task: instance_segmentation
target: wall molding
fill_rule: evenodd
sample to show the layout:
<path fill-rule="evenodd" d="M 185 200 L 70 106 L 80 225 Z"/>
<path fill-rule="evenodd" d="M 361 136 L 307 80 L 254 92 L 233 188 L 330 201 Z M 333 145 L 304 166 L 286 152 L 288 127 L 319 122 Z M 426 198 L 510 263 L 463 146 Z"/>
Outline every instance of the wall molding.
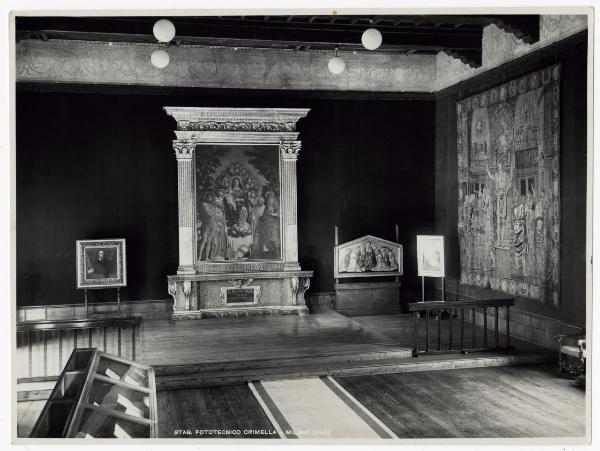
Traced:
<path fill-rule="evenodd" d="M 168 299 L 158 299 L 156 300 L 124 301 L 120 303 L 120 313 L 119 311 L 117 302 L 88 303 L 88 308 L 86 313 L 85 304 L 80 303 L 74 304 L 59 304 L 36 306 L 28 306 L 18 307 L 16 311 L 16 322 L 29 321 L 52 320 L 98 316 L 119 313 L 122 315 L 141 315 L 145 317 L 158 317 L 162 316 L 169 317 L 172 311 L 172 300 Z"/>

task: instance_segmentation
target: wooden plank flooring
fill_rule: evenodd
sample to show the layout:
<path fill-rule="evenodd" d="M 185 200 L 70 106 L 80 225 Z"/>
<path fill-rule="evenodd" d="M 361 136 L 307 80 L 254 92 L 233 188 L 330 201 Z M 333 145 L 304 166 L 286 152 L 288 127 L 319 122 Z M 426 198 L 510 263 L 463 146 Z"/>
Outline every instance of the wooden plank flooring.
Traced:
<path fill-rule="evenodd" d="M 164 438 L 242 438 L 246 439 L 257 438 L 278 438 L 276 431 L 247 385 L 236 385 L 236 386 L 182 390 L 161 391 L 157 392 L 159 437 Z M 178 432 L 182 430 L 191 432 L 190 434 Z"/>
<path fill-rule="evenodd" d="M 29 435 L 43 408 L 46 403 L 46 400 L 37 400 L 33 401 L 23 401 L 17 403 L 17 437 L 22 438 L 27 438 Z"/>
<path fill-rule="evenodd" d="M 337 381 L 395 433 L 400 438 L 495 438 L 554 437 L 583 436 L 585 432 L 585 390 L 570 380 L 556 377 L 556 365 L 533 365 L 529 366 L 496 367 L 352 377 L 337 377 Z"/>
<path fill-rule="evenodd" d="M 143 354 L 142 361 L 148 365 L 159 366 L 202 363 L 243 362 L 276 359 L 295 359 L 299 358 L 337 356 L 407 351 L 413 347 L 413 314 L 378 315 L 349 318 L 332 311 L 303 316 L 278 316 L 190 320 L 150 319 L 144 321 Z M 533 352 L 549 352 L 530 343 L 513 338 L 510 343 L 520 351 Z M 449 320 L 443 320 L 441 326 L 441 348 L 447 348 L 449 343 Z M 437 322 L 430 319 L 430 349 L 437 349 Z M 460 341 L 459 319 L 453 319 L 453 346 L 458 348 Z M 421 349 L 425 346 L 425 319 L 419 321 L 419 345 Z M 466 345 L 472 344 L 472 330 L 469 323 L 465 322 L 464 340 Z M 478 346 L 483 346 L 483 328 L 476 326 L 476 342 Z M 488 345 L 494 345 L 493 331 L 488 330 Z M 500 333 L 500 344 L 505 345 L 505 336 Z"/>
<path fill-rule="evenodd" d="M 367 330 L 356 321 L 334 312 L 300 316 L 295 315 L 279 316 L 185 320 L 151 319 L 144 321 L 143 356 L 144 363 L 154 366 L 200 363 L 325 356 L 406 350 L 406 343 L 402 343 L 371 330 Z"/>

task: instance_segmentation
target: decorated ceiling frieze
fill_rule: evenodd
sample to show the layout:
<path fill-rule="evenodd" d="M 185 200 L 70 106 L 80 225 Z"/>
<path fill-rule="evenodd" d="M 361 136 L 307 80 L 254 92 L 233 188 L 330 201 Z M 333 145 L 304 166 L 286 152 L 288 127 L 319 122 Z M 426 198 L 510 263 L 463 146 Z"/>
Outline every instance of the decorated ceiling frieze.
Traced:
<path fill-rule="evenodd" d="M 99 84 L 248 89 L 318 90 L 393 92 L 436 92 L 569 36 L 587 28 L 588 15 L 540 15 L 540 40 L 531 45 L 492 24 L 484 28 L 482 43 L 482 66 L 475 69 L 453 57 L 442 52 L 435 55 L 339 52 L 346 64 L 344 72 L 335 76 L 326 68 L 332 52 L 312 50 L 303 51 L 199 46 L 184 45 L 168 47 L 170 62 L 167 67 L 160 69 L 151 65 L 150 56 L 158 47 L 154 44 L 61 40 L 22 40 L 16 44 L 16 81 L 23 82 Z"/>

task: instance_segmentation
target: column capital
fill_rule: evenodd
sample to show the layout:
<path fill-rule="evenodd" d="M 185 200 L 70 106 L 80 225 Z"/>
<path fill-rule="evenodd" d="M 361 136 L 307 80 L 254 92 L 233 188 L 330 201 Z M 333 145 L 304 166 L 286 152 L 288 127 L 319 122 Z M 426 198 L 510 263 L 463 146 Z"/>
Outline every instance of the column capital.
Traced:
<path fill-rule="evenodd" d="M 301 141 L 280 141 L 279 146 L 280 151 L 282 156 L 284 160 L 289 160 L 296 161 L 298 157 L 301 147 Z"/>
<path fill-rule="evenodd" d="M 173 148 L 175 152 L 176 158 L 179 160 L 188 160 L 193 158 L 194 153 L 196 145 L 195 141 L 181 140 L 173 140 Z"/>

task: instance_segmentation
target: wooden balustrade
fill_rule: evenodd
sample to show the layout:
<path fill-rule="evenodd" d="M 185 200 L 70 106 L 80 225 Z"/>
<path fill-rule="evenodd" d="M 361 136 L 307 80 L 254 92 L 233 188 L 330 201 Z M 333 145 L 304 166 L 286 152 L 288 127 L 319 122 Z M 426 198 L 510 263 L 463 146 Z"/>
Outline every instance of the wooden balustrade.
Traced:
<path fill-rule="evenodd" d="M 57 379 L 74 348 L 96 348 L 132 360 L 139 356 L 141 348 L 141 316 L 131 316 L 129 317 L 110 317 L 79 319 L 32 321 L 17 322 L 17 355 L 16 359 L 17 375 L 17 382 L 27 382 L 51 380 Z"/>
<path fill-rule="evenodd" d="M 409 311 L 414 312 L 414 326 L 413 355 L 464 352 L 474 352 L 494 350 L 509 350 L 513 349 L 510 343 L 510 307 L 514 305 L 514 299 L 473 300 L 439 301 L 418 302 L 408 304 Z M 499 315 L 501 307 L 505 309 L 505 342 L 501 344 L 499 328 Z M 488 337 L 488 311 L 493 310 L 494 326 L 494 341 L 490 345 Z M 478 311 L 483 313 L 482 327 L 478 327 L 476 317 Z M 419 322 L 425 323 L 424 343 L 420 334 Z M 436 324 L 436 333 L 431 333 L 430 324 L 432 315 Z M 455 325 L 458 321 L 459 327 L 459 336 L 455 337 L 456 332 Z M 431 335 L 436 339 L 435 346 L 431 346 Z M 456 346 L 457 337 L 460 345 Z M 467 312 L 469 312 L 470 322 L 467 316 Z"/>

